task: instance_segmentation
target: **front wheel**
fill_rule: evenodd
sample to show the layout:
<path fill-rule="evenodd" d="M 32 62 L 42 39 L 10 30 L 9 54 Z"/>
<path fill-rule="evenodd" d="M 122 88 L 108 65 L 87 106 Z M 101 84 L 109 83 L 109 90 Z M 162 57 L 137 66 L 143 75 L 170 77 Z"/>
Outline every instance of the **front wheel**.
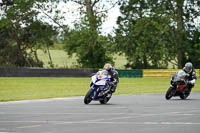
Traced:
<path fill-rule="evenodd" d="M 85 96 L 84 101 L 85 104 L 89 104 L 92 100 L 92 95 L 94 90 L 90 89 Z"/>
<path fill-rule="evenodd" d="M 167 101 L 168 100 L 171 99 L 172 96 L 174 96 L 175 90 L 174 91 L 173 87 L 170 87 L 166 93 L 165 97 Z"/>

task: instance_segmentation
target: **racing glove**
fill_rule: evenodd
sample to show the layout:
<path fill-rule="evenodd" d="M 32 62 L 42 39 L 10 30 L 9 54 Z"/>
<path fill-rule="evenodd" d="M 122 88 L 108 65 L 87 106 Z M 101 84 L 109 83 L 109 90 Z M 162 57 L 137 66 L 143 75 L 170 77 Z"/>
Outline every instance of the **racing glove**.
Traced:
<path fill-rule="evenodd" d="M 114 84 L 114 82 L 109 82 L 109 83 L 112 87 Z"/>
<path fill-rule="evenodd" d="M 192 85 L 194 85 L 196 80 L 194 79 L 188 82 L 188 83 Z"/>

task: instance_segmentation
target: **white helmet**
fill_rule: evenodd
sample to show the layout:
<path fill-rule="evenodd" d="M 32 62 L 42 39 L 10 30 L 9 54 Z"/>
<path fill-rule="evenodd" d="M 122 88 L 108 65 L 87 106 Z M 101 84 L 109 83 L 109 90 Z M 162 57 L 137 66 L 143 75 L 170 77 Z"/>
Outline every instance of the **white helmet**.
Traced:
<path fill-rule="evenodd" d="M 186 63 L 184 68 L 183 68 L 186 73 L 190 73 L 192 71 L 193 67 L 192 63 L 191 62 L 187 62 L 189 63 Z"/>
<path fill-rule="evenodd" d="M 112 69 L 112 65 L 108 63 L 104 65 L 103 69 L 109 71 Z"/>

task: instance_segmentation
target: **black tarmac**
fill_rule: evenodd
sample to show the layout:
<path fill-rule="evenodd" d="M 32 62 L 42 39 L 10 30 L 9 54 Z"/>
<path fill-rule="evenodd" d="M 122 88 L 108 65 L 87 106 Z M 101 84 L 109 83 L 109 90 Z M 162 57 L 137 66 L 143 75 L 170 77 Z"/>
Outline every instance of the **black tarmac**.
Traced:
<path fill-rule="evenodd" d="M 165 94 L 155 94 L 133 95 L 116 95 L 112 97 L 108 104 L 102 106 L 98 101 L 94 101 L 87 105 L 83 104 L 83 97 L 79 97 L 42 100 L 7 102 L 0 103 L 0 133 L 175 133 L 200 133 L 200 93 L 191 93 L 187 100 L 182 100 L 178 97 L 169 100 L 165 100 Z"/>

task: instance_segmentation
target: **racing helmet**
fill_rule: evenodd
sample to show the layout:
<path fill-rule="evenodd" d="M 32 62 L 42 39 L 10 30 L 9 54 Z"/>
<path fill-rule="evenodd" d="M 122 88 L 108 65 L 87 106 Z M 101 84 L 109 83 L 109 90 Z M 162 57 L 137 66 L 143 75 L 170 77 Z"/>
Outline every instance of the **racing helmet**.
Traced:
<path fill-rule="evenodd" d="M 108 63 L 104 65 L 103 69 L 109 71 L 112 69 L 112 65 Z"/>
<path fill-rule="evenodd" d="M 190 73 L 192 71 L 193 67 L 192 63 L 190 62 L 188 62 L 184 65 L 186 66 L 182 69 L 187 73 Z"/>

